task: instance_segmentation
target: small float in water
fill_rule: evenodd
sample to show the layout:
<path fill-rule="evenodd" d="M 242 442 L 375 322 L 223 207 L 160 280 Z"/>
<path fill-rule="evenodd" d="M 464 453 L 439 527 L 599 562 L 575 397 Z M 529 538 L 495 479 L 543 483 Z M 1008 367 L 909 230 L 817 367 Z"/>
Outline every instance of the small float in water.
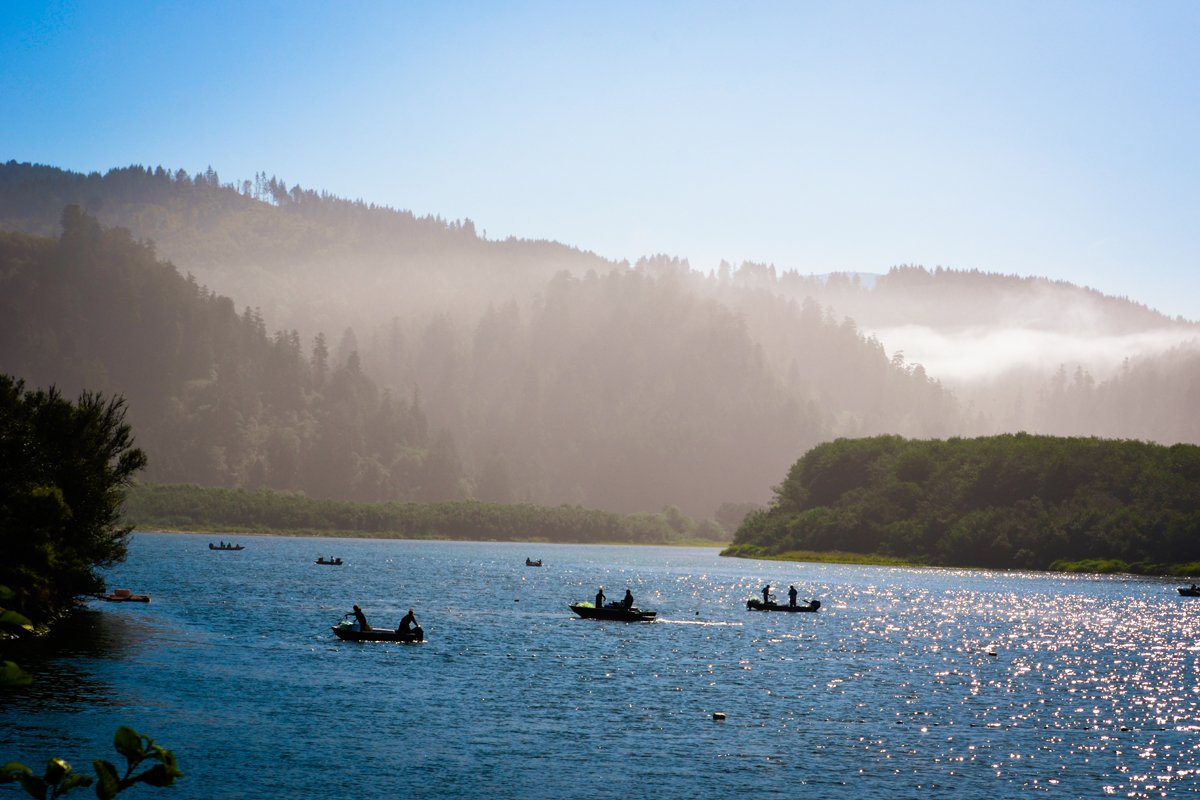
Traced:
<path fill-rule="evenodd" d="M 134 594 L 130 589 L 120 588 L 106 595 L 95 595 L 100 599 L 111 602 L 143 602 L 148 603 L 151 599 L 149 595 L 143 594 Z"/>

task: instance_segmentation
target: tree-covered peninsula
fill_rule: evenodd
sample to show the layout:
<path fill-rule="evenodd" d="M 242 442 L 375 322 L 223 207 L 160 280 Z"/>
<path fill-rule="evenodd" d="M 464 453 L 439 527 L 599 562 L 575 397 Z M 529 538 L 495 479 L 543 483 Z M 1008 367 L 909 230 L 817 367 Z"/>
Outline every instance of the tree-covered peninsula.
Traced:
<path fill-rule="evenodd" d="M 1195 572 L 1200 563 L 1200 446 L 1178 444 L 1171 447 L 1141 442 L 1021 434 L 966 439 L 914 440 L 893 436 L 838 440 L 813 448 L 792 466 L 768 509 L 750 514 L 739 528 L 727 555 L 768 558 L 789 553 L 839 551 L 895 557 L 929 565 L 1005 568 L 1065 568 L 1080 561 L 1150 573 Z"/>

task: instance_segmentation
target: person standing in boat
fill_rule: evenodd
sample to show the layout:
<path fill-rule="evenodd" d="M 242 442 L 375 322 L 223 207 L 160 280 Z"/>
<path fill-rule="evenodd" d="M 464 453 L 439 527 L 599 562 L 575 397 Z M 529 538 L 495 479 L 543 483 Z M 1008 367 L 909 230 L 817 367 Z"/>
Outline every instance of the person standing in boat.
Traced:
<path fill-rule="evenodd" d="M 356 603 L 353 607 L 353 613 L 356 621 L 358 622 L 360 631 L 364 632 L 370 630 L 370 627 L 362 610 Z"/>
<path fill-rule="evenodd" d="M 788 595 L 790 607 L 796 607 L 797 603 L 796 601 L 797 595 L 797 591 L 793 585 L 789 587 Z"/>
<path fill-rule="evenodd" d="M 770 600 L 770 584 L 768 583 L 762 588 L 761 592 L 764 604 L 769 604 Z"/>
<path fill-rule="evenodd" d="M 623 608 L 628 609 L 632 608 L 634 600 L 631 591 L 627 588 L 625 595 L 622 601 Z"/>
<path fill-rule="evenodd" d="M 402 618 L 396 632 L 403 634 L 412 634 L 419 625 L 415 618 L 414 610 L 410 608 L 407 614 Z"/>
<path fill-rule="evenodd" d="M 595 597 L 595 607 L 598 609 L 603 607 L 606 597 L 603 586 L 600 586 L 598 591 Z"/>

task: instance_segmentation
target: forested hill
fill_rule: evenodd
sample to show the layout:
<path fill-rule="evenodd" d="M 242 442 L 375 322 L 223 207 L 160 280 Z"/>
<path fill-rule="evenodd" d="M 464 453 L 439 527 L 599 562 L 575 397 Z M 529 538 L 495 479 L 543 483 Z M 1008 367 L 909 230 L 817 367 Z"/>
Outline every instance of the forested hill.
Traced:
<path fill-rule="evenodd" d="M 363 374 L 355 356 L 334 365 L 320 336 L 309 350 L 293 331 L 268 336 L 263 319 L 250 309 L 239 314 L 231 299 L 210 293 L 162 261 L 122 230 L 103 230 L 96 221 L 72 206 L 63 213 L 64 232 L 59 240 L 0 232 L 0 371 L 24 379 L 30 387 L 56 386 L 68 397 L 85 390 L 125 396 L 137 441 L 151 459 L 147 477 L 153 480 L 303 489 L 318 497 L 375 500 L 381 495 L 439 501 L 459 496 L 462 473 L 449 432 L 430 432 L 418 399 L 392 397 Z"/>
<path fill-rule="evenodd" d="M 1176 565 L 1200 561 L 1200 447 L 1189 445 L 1162 446 L 1133 441 L 1018 435 L 919 442 L 892 436 L 838 440 L 812 449 L 791 467 L 769 510 L 751 514 L 737 532 L 730 554 L 752 556 L 801 551 L 840 551 L 897 556 L 936 565 L 1045 569 L 1058 560 L 1115 559 L 1132 564 Z"/>
<path fill-rule="evenodd" d="M 346 335 L 335 345 L 285 329 L 186 278 L 123 230 L 106 230 L 77 208 L 68 207 L 60 240 L 6 233 L 0 240 L 0 369 L 37 386 L 55 384 L 69 394 L 85 389 L 125 395 L 139 441 L 149 456 L 147 480 L 233 487 L 301 490 L 315 497 L 363 501 L 478 499 L 491 502 L 566 503 L 619 512 L 657 512 L 674 504 L 692 517 L 709 518 L 723 502 L 761 502 L 778 473 L 805 449 L 839 431 L 944 435 L 957 420 L 954 401 L 929 377 L 892 363 L 879 345 L 842 322 L 781 300 L 771 305 L 781 333 L 794 341 L 785 367 L 755 341 L 742 315 L 700 293 L 666 261 L 575 278 L 563 271 L 542 285 L 535 303 L 489 306 L 470 327 L 441 316 L 412 336 L 400 329 L 363 347 Z"/>
<path fill-rule="evenodd" d="M 425 321 L 441 312 L 472 319 L 490 303 L 528 294 L 557 272 L 606 271 L 616 265 L 591 253 L 554 242 L 511 239 L 488 241 L 470 220 L 453 221 L 339 198 L 262 175 L 236 183 L 224 183 L 213 169 L 193 176 L 184 171 L 134 166 L 87 174 L 11 161 L 0 165 L 0 228 L 45 236 L 58 234 L 58 220 L 65 205 L 78 205 L 104 225 L 126 227 L 136 239 L 153 241 L 159 253 L 213 291 L 255 308 L 276 325 L 312 336 L 320 330 L 332 335 L 355 323 L 360 336 L 395 318 Z"/>

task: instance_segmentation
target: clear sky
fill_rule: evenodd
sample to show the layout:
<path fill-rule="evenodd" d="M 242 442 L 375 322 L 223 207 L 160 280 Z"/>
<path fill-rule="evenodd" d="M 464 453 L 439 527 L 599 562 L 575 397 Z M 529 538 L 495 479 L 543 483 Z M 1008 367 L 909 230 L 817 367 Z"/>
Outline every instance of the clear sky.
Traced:
<path fill-rule="evenodd" d="M 268 172 L 292 184 L 449 219 L 471 218 L 490 237 L 547 238 L 623 260 L 661 252 L 686 258 L 699 270 L 750 259 L 809 274 L 840 270 L 879 272 L 903 263 L 1051 277 L 1079 283 L 1196 320 L 1200 313 L 1200 2 L 966 2 L 398 2 L 344 0 L 268 2 L 5 2 L 0 17 L 0 157 L 86 171 L 136 164 L 199 172 L 211 165 L 226 182 Z"/>

